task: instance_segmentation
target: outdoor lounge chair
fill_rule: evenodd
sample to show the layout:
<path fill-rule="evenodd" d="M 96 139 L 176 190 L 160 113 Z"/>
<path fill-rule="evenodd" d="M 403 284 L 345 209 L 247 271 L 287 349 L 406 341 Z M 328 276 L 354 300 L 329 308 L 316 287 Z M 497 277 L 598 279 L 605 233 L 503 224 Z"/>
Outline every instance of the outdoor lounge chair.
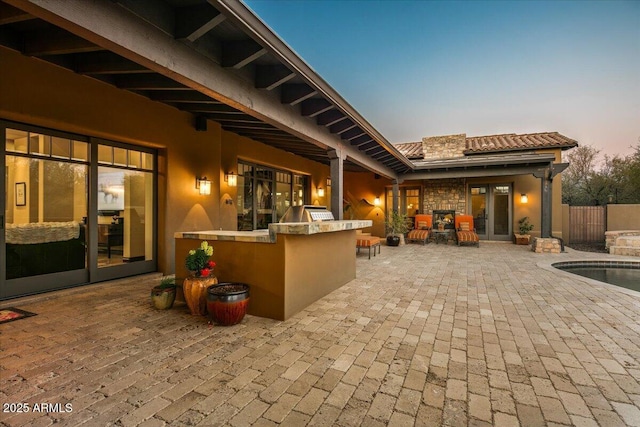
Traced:
<path fill-rule="evenodd" d="M 469 243 L 478 247 L 479 247 L 479 237 L 475 230 L 474 223 L 472 215 L 456 215 L 455 220 L 456 240 L 459 247 L 462 243 Z"/>
<path fill-rule="evenodd" d="M 417 214 L 415 217 L 414 229 L 410 230 L 407 236 L 407 242 L 418 241 L 422 242 L 423 245 L 429 241 L 431 233 L 432 225 L 432 215 Z"/>

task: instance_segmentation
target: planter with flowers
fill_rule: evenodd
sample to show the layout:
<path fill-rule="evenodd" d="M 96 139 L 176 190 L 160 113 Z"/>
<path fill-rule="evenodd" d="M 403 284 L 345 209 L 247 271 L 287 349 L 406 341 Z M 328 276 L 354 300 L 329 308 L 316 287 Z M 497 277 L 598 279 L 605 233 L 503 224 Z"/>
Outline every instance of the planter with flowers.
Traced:
<path fill-rule="evenodd" d="M 192 315 L 201 315 L 203 316 L 207 314 L 207 288 L 218 283 L 217 277 L 213 274 L 213 270 L 216 264 L 210 258 L 213 254 L 213 247 L 209 245 L 207 241 L 203 241 L 198 249 L 190 250 L 186 258 L 185 264 L 191 275 L 183 281 L 183 285 L 184 297 Z"/>

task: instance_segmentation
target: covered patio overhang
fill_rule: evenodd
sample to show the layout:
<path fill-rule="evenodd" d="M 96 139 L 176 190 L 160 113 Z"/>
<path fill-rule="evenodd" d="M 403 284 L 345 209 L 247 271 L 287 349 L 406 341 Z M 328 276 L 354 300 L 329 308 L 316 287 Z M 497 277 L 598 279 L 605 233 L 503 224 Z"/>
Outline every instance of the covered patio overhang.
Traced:
<path fill-rule="evenodd" d="M 342 218 L 343 171 L 369 171 L 393 180 L 413 169 L 412 164 L 253 13 L 243 3 L 233 0 L 92 0 L 5 0 L 0 3 L 0 45 L 168 105 L 193 114 L 195 128 L 206 126 L 206 120 L 218 121 L 223 129 L 331 167 L 332 179 L 332 210 L 336 218 Z"/>
<path fill-rule="evenodd" d="M 569 165 L 565 163 L 555 163 L 555 154 L 528 152 L 521 153 L 492 155 L 476 155 L 453 159 L 442 159 L 414 162 L 415 171 L 410 174 L 400 174 L 399 182 L 406 180 L 429 180 L 453 178 L 473 178 L 524 175 L 532 175 L 541 180 L 541 237 L 545 238 L 552 237 L 551 227 L 552 209 L 551 184 L 554 177 Z"/>

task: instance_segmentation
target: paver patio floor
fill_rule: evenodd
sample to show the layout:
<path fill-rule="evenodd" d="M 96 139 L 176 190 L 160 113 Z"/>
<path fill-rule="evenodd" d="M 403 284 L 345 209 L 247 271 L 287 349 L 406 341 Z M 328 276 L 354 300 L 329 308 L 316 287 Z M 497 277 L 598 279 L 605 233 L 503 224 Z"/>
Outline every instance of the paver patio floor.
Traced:
<path fill-rule="evenodd" d="M 557 255 L 534 254 L 521 245 L 482 243 L 480 248 L 413 244 L 396 248 L 382 247 L 382 253 L 369 261 L 362 253 L 357 260 L 357 278 L 285 322 L 247 316 L 241 325 L 226 328 L 208 325 L 204 318 L 192 317 L 184 305 L 168 311 L 155 311 L 149 302 L 150 279 L 135 278 L 58 293 L 55 298 L 17 300 L 10 304 L 39 315 L 0 325 L 0 422 L 6 426 L 83 425 L 135 425 L 328 426 L 519 425 L 640 426 L 640 293 L 623 292 L 539 267 L 538 263 L 575 259 L 616 257 L 572 251 Z M 9 413 L 7 403 L 29 403 L 29 413 Z M 63 404 L 49 413 L 32 411 L 35 404 Z M 55 412 L 69 402 L 72 412 Z"/>

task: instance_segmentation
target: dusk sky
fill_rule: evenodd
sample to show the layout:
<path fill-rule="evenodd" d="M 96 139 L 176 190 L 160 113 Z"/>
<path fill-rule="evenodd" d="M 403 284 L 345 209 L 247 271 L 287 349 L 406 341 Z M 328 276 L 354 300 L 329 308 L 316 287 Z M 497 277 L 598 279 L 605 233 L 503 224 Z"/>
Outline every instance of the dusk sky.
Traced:
<path fill-rule="evenodd" d="M 425 136 L 465 133 L 469 136 L 555 131 L 609 154 L 629 155 L 640 143 L 640 1 L 332 1 L 246 0 L 246 4 L 303 59 L 389 141 L 393 143 L 419 141 Z"/>

